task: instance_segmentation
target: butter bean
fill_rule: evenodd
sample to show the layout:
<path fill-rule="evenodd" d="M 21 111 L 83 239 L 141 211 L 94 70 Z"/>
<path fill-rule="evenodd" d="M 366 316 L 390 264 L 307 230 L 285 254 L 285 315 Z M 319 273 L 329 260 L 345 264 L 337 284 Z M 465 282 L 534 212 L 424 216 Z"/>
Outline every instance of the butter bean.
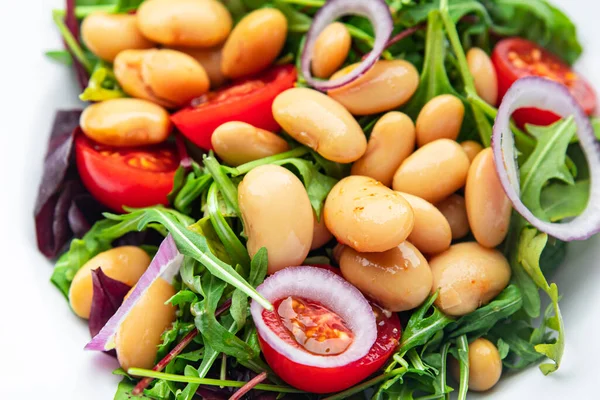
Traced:
<path fill-rule="evenodd" d="M 475 141 L 469 140 L 461 143 L 461 146 L 467 155 L 471 163 L 477 155 L 478 154 L 483 150 L 483 146 Z"/>
<path fill-rule="evenodd" d="M 458 143 L 448 139 L 439 139 L 424 146 L 416 151 L 404 161 L 394 175 L 393 184 L 394 190 L 408 193 L 422 198 L 432 203 L 440 201 L 464 186 L 469 166 L 469 159 Z"/>
<path fill-rule="evenodd" d="M 351 169 L 352 175 L 361 175 L 371 177 L 381 182 L 388 187 L 392 185 L 393 177 L 395 172 L 403 161 L 413 152 L 415 145 L 415 129 L 412 120 L 406 115 L 400 112 L 389 112 L 383 116 L 375 125 L 367 144 L 367 149 L 364 155 L 354 163 Z"/>
<path fill-rule="evenodd" d="M 71 284 L 69 292 L 69 301 L 72 309 L 79 317 L 88 319 L 90 315 L 93 293 L 93 286 L 92 282 L 91 271 L 101 267 L 104 274 L 113 279 L 124 283 L 130 286 L 135 285 L 141 276 L 149 266 L 151 260 L 147 253 L 140 248 L 132 246 L 123 246 L 114 248 L 97 255 L 84 264 L 76 273 Z"/>
<path fill-rule="evenodd" d="M 372 178 L 360 176 L 350 176 L 343 179 L 335 185 L 327 197 L 324 208 L 324 216 L 326 226 L 339 242 L 347 245 L 360 252 L 381 252 L 389 250 L 404 242 L 414 227 L 414 212 L 402 195 L 391 190 Z"/>
<path fill-rule="evenodd" d="M 360 253 L 347 246 L 343 248 L 339 262 L 341 271 L 344 278 L 387 310 L 394 312 L 405 311 L 418 307 L 430 295 L 432 284 L 432 273 L 426 260 L 416 247 L 407 241 L 387 251 L 376 253 Z"/>
<path fill-rule="evenodd" d="M 502 361 L 498 350 L 494 344 L 488 340 L 483 338 L 478 338 L 469 344 L 469 374 L 468 389 L 474 391 L 486 391 L 494 387 L 501 377 L 502 371 Z M 460 369 L 459 362 L 455 359 L 451 357 L 450 362 L 451 371 L 457 382 L 460 378 Z"/>
<path fill-rule="evenodd" d="M 225 6 L 217 0 L 145 0 L 137 10 L 138 27 L 146 37 L 153 41 L 169 46 L 212 47 L 223 43 L 230 33 L 233 25 L 231 15 Z"/>
<path fill-rule="evenodd" d="M 439 210 L 447 220 L 451 228 L 453 239 L 459 239 L 465 237 L 470 231 L 466 208 L 465 199 L 461 195 L 453 194 L 448 197 L 436 205 Z"/>
<path fill-rule="evenodd" d="M 303 88 L 293 88 L 285 91 L 276 97 L 272 105 L 273 115 L 275 119 L 284 130 L 299 142 L 313 149 L 325 158 L 332 161 L 343 163 L 348 163 L 358 160 L 366 152 L 367 142 L 361 128 L 352 115 L 340 104 L 331 98 L 315 90 Z"/>
<path fill-rule="evenodd" d="M 161 143 L 167 139 L 171 131 L 171 125 L 168 113 L 161 107 L 148 101 L 128 98 L 120 98 L 93 104 L 87 107 L 82 114 L 80 120 L 80 126 L 85 135 L 99 143 L 112 146 L 123 147 L 140 146 Z"/>
<path fill-rule="evenodd" d="M 495 105 L 497 103 L 498 93 L 498 80 L 495 68 L 489 56 L 481 48 L 471 48 L 466 54 L 469 71 L 473 77 L 477 94 L 484 100 L 491 105 Z"/>
<path fill-rule="evenodd" d="M 154 366 L 157 353 L 158 345 L 162 343 L 161 336 L 166 329 L 170 328 L 176 317 L 176 308 L 164 303 L 177 293 L 172 285 L 159 277 L 147 290 L 130 312 L 119 328 L 115 337 L 116 352 L 121 367 L 126 371 L 130 368 L 143 368 L 148 369 Z"/>
<path fill-rule="evenodd" d="M 210 81 L 210 86 L 212 89 L 217 88 L 223 84 L 226 79 L 221 70 L 222 51 L 222 47 L 217 47 L 205 49 L 201 48 L 194 48 L 178 47 L 173 49 L 185 53 L 195 59 L 204 69 Z"/>
<path fill-rule="evenodd" d="M 436 306 L 447 315 L 454 316 L 462 316 L 474 311 L 479 307 L 487 303 L 495 297 L 508 285 L 511 274 L 511 269 L 505 257 L 499 251 L 485 248 L 474 242 L 455 244 L 444 252 L 432 258 L 429 262 L 433 276 L 433 282 L 432 293 L 439 290 L 439 295 L 435 302 Z"/>
<path fill-rule="evenodd" d="M 504 239 L 508 232 L 512 207 L 511 203 L 506 195 L 500 182 L 495 168 L 492 148 L 487 148 L 477 155 L 469 169 L 465 191 L 466 208 L 470 226 L 477 242 L 483 246 L 491 248 L 498 246 Z"/>
<path fill-rule="evenodd" d="M 310 250 L 313 237 L 313 219 L 312 208 L 306 191 L 302 183 L 293 173 L 282 167 L 274 165 L 264 165 L 251 170 L 244 178 L 238 187 L 238 201 L 248 239 L 247 246 L 250 256 L 254 256 L 262 247 L 266 247 L 268 252 L 268 273 L 272 274 L 285 267 L 301 265 Z"/>
<path fill-rule="evenodd" d="M 419 76 L 415 67 L 409 62 L 403 60 L 383 61 L 378 62 L 364 75 L 352 82 L 339 88 L 329 91 L 328 95 L 338 101 L 354 115 L 368 115 L 393 110 L 405 104 L 415 92 L 419 84 Z M 331 79 L 336 79 L 348 73 L 359 64 L 354 64 L 334 74 Z"/>
<path fill-rule="evenodd" d="M 284 152 L 289 150 L 289 146 L 285 140 L 273 133 L 253 126 L 243 122 L 233 121 L 220 125 L 214 132 L 211 138 L 212 145 L 215 152 L 224 162 L 231 166 L 237 166 L 252 161 Z"/>
<path fill-rule="evenodd" d="M 464 106 L 461 100 L 454 96 L 446 94 L 435 97 L 425 104 L 418 116 L 416 122 L 416 133 L 418 146 L 421 147 L 429 143 L 442 138 L 456 140 L 460 132 L 464 116 Z"/>
<path fill-rule="evenodd" d="M 95 55 L 104 60 L 112 63 L 117 55 L 123 50 L 136 49 L 148 49 L 154 47 L 154 43 L 148 40 L 142 35 L 137 26 L 137 20 L 135 15 L 125 14 L 110 14 L 102 12 L 96 12 L 87 16 L 83 21 L 81 27 L 81 34 L 83 41 L 86 45 Z"/>
<path fill-rule="evenodd" d="M 324 220 L 324 216 L 322 214 L 320 220 L 317 220 L 316 214 L 313 212 L 314 223 L 313 228 L 313 238 L 311 246 L 311 250 L 317 249 L 323 246 L 330 241 L 334 237 L 331 233 L 327 228 Z"/>
<path fill-rule="evenodd" d="M 247 14 L 235 27 L 226 42 L 223 49 L 221 68 L 224 75 L 229 78 L 236 78 L 257 73 L 265 69 L 272 64 L 282 50 L 287 34 L 287 19 L 279 10 L 271 8 L 263 8 Z"/>
<path fill-rule="evenodd" d="M 210 84 L 209 79 L 204 69 L 195 59 L 188 55 L 178 51 L 167 49 L 153 50 L 129 50 L 121 52 L 115 60 L 114 67 L 115 76 L 125 92 L 132 96 L 154 102 L 168 108 L 175 108 L 185 105 L 194 98 L 205 94 L 209 89 Z"/>
<path fill-rule="evenodd" d="M 334 22 L 327 26 L 319 35 L 315 43 L 312 58 L 312 70 L 314 75 L 319 78 L 328 78 L 342 66 L 348 55 L 351 44 L 351 37 L 349 32 L 345 25 L 339 22 Z"/>
<path fill-rule="evenodd" d="M 414 228 L 407 239 L 422 252 L 428 254 L 436 254 L 446 250 L 450 247 L 452 236 L 450 225 L 442 213 L 432 204 L 416 196 L 411 195 L 407 193 L 400 193 L 408 202 L 413 210 L 415 218 Z"/>

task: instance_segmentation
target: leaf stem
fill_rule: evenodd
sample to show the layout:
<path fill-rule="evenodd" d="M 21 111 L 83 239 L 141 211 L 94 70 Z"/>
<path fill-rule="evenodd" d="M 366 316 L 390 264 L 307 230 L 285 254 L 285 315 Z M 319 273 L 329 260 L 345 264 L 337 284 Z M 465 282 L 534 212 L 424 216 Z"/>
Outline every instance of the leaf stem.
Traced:
<path fill-rule="evenodd" d="M 64 17 L 65 13 L 63 11 L 62 14 L 53 11 L 53 20 L 65 42 L 73 54 L 76 58 L 85 68 L 88 73 L 91 74 L 93 70 L 93 66 L 84 53 L 83 50 L 76 39 L 65 24 Z"/>
<path fill-rule="evenodd" d="M 386 380 L 393 377 L 403 374 L 407 372 L 407 368 L 401 367 L 375 377 L 351 388 L 331 396 L 327 397 L 321 400 L 340 400 L 348 397 L 352 395 L 360 392 L 378 383 Z"/>
<path fill-rule="evenodd" d="M 460 373 L 460 380 L 459 385 L 458 400 L 466 400 L 467 393 L 468 389 L 469 377 L 469 357 L 468 359 L 469 352 L 468 341 L 466 335 L 462 335 L 457 339 L 457 343 L 459 355 Z"/>
<path fill-rule="evenodd" d="M 75 7 L 75 15 L 77 19 L 83 19 L 89 15 L 93 13 L 97 12 L 116 13 L 117 9 L 115 5 L 96 5 L 92 6 L 79 6 Z M 54 9 L 53 14 L 55 13 L 63 17 L 67 14 L 63 9 Z"/>
<path fill-rule="evenodd" d="M 172 374 L 154 371 L 146 369 L 136 368 L 131 368 L 126 372 L 130 375 L 137 377 L 148 377 L 156 379 L 160 379 L 173 382 L 190 383 L 211 386 L 235 387 L 240 388 L 247 384 L 247 382 L 243 382 L 230 380 L 223 380 L 206 378 L 202 378 Z M 260 390 L 283 393 L 302 393 L 304 392 L 294 388 L 268 384 L 258 384 L 253 388 Z"/>
<path fill-rule="evenodd" d="M 204 165 L 214 180 L 225 200 L 234 211 L 239 218 L 241 215 L 237 198 L 238 195 L 237 188 L 233 183 L 219 163 L 214 157 L 210 156 L 204 158 Z"/>

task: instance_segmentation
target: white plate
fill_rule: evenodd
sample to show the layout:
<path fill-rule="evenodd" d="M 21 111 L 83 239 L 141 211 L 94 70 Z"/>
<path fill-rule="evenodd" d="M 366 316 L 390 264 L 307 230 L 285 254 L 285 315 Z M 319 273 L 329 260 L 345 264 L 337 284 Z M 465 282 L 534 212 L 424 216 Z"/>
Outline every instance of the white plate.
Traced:
<path fill-rule="evenodd" d="M 77 106 L 75 82 L 71 73 L 64 67 L 47 61 L 42 54 L 44 50 L 59 48 L 61 43 L 51 19 L 51 9 L 63 6 L 63 0 L 31 0 L 27 1 L 3 1 L 0 10 L 2 17 L 0 31 L 3 45 L 0 51 L 0 127 L 3 143 L 0 159 L 0 174 L 2 195 L 0 201 L 0 248 L 2 252 L 0 285 L 0 399 L 48 399 L 105 400 L 113 398 L 118 379 L 109 372 L 118 366 L 111 357 L 82 351 L 89 338 L 87 325 L 72 314 L 61 295 L 50 283 L 51 266 L 36 250 L 32 213 L 47 136 L 56 110 Z M 600 303 L 599 237 L 587 242 L 570 245 L 568 260 L 555 277 L 563 297 L 561 306 L 565 320 L 567 341 L 564 361 L 558 373 L 546 378 L 535 367 L 504 380 L 487 398 L 519 400 L 568 398 L 583 399 L 598 398 L 597 386 L 600 375 L 597 362 L 600 358 L 600 314 L 597 307 Z M 578 67 L 593 83 L 596 88 L 600 88 L 600 44 L 598 40 L 598 13 L 600 5 L 592 0 L 556 0 L 576 22 L 586 51 Z"/>

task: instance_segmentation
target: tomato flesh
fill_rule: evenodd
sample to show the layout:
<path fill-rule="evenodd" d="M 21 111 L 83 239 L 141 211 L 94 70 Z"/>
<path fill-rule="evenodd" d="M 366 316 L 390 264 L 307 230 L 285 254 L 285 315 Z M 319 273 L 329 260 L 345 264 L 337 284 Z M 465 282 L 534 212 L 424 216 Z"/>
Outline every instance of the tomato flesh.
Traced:
<path fill-rule="evenodd" d="M 563 84 L 567 87 L 588 115 L 592 114 L 596 108 L 596 96 L 592 88 L 586 80 L 575 72 L 565 63 L 553 54 L 534 43 L 521 38 L 510 38 L 500 41 L 496 46 L 492 54 L 492 60 L 497 72 L 499 95 L 501 100 L 515 80 L 528 76 L 538 76 L 547 78 Z M 518 125 L 522 127 L 527 123 L 538 125 L 550 125 L 561 118 L 555 114 L 548 111 L 532 108 L 524 108 L 515 111 L 513 117 Z"/>
<path fill-rule="evenodd" d="M 401 333 L 401 328 L 399 320 L 396 314 L 386 315 L 378 306 L 373 306 L 377 325 L 377 339 L 367 354 L 360 359 L 343 366 L 330 368 L 324 368 L 304 365 L 296 362 L 274 350 L 259 334 L 259 340 L 264 357 L 276 374 L 289 384 L 302 390 L 315 393 L 328 393 L 340 391 L 350 387 L 365 379 L 382 367 L 392 354 L 398 345 Z M 266 324 L 283 339 L 299 348 L 302 348 L 285 327 L 276 312 L 264 310 L 262 315 Z"/>
<path fill-rule="evenodd" d="M 102 145 L 94 142 L 81 133 L 77 133 L 75 141 L 76 162 L 81 179 L 88 191 L 101 203 L 115 211 L 122 212 L 124 206 L 138 208 L 162 204 L 168 205 L 167 195 L 172 190 L 175 172 L 179 164 L 179 157 L 175 146 L 170 144 L 163 144 L 154 146 L 131 148 L 118 148 Z"/>
<path fill-rule="evenodd" d="M 276 96 L 282 92 L 294 86 L 297 76 L 295 68 L 291 65 L 286 65 L 273 68 L 257 76 L 237 81 L 225 87 L 194 100 L 191 106 L 177 112 L 171 118 L 176 127 L 191 141 L 203 149 L 208 150 L 212 149 L 211 136 L 215 129 L 224 123 L 232 121 L 239 121 L 248 123 L 256 127 L 275 132 L 280 129 L 273 117 L 271 107 Z"/>

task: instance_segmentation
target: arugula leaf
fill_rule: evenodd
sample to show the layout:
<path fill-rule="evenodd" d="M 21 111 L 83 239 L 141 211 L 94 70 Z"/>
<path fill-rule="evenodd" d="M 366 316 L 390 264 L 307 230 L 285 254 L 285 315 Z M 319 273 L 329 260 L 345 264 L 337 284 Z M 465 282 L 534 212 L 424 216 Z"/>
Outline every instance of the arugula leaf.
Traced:
<path fill-rule="evenodd" d="M 432 295 L 418 308 L 413 312 L 409 320 L 403 333 L 399 347 L 398 354 L 402 355 L 407 353 L 411 349 L 424 344 L 428 342 L 437 332 L 441 331 L 454 320 L 444 314 L 438 309 L 433 304 L 438 295 L 437 291 L 436 293 Z M 431 308 L 433 311 L 427 318 L 426 315 Z"/>
<path fill-rule="evenodd" d="M 231 260 L 226 248 L 221 242 L 219 236 L 215 230 L 213 226 L 209 216 L 206 217 L 201 219 L 191 225 L 187 228 L 205 237 L 209 248 L 211 252 L 217 256 L 220 260 L 228 264 L 231 264 Z"/>
<path fill-rule="evenodd" d="M 540 268 L 539 262 L 542 252 L 546 245 L 548 238 L 547 234 L 542 234 L 533 228 L 527 228 L 523 230 L 519 246 L 519 260 L 521 264 L 534 281 L 538 287 L 545 291 L 552 301 L 554 312 L 554 316 L 549 319 L 549 326 L 558 332 L 558 336 L 555 343 L 539 344 L 535 346 L 535 350 L 551 359 L 555 363 L 547 363 L 540 365 L 541 371 L 546 375 L 555 371 L 559 368 L 564 350 L 564 325 L 558 304 L 559 298 L 557 285 L 553 283 L 549 285 Z"/>
<path fill-rule="evenodd" d="M 544 214 L 550 221 L 554 222 L 580 215 L 587 206 L 590 192 L 590 182 L 588 178 L 584 180 L 578 181 L 571 185 L 556 182 L 544 187 L 541 193 L 540 204 Z"/>
<path fill-rule="evenodd" d="M 44 54 L 49 58 L 62 64 L 67 66 L 71 66 L 73 62 L 72 58 L 69 52 L 65 50 L 52 50 L 44 52 L 46 53 Z"/>
<path fill-rule="evenodd" d="M 97 102 L 112 99 L 126 97 L 126 94 L 122 91 L 111 67 L 110 67 L 103 61 L 99 61 L 96 65 L 88 83 L 87 87 L 79 97 L 83 101 L 88 101 Z"/>
<path fill-rule="evenodd" d="M 523 320 L 515 320 L 497 324 L 487 336 L 490 340 L 498 342 L 502 339 L 504 353 L 506 350 L 506 346 L 508 346 L 508 354 L 503 360 L 503 365 L 508 368 L 519 370 L 525 368 L 534 363 L 538 362 L 544 356 L 535 350 L 534 346 L 535 342 L 531 340 L 532 334 L 535 331 Z"/>
<path fill-rule="evenodd" d="M 474 337 L 484 336 L 498 321 L 509 317 L 521 309 L 523 302 L 520 290 L 514 285 L 509 285 L 490 303 L 462 317 L 447 327 L 450 338 L 457 337 L 464 334 L 469 334 Z"/>
<path fill-rule="evenodd" d="M 547 127 L 527 126 L 528 131 L 538 140 L 533 152 L 521 167 L 521 198 L 524 204 L 539 218 L 547 218 L 541 205 L 541 191 L 550 179 L 556 179 L 569 184 L 574 184 L 573 177 L 565 165 L 567 149 L 570 141 L 577 129 L 572 116 L 564 120 L 561 120 Z"/>
<path fill-rule="evenodd" d="M 457 340 L 457 350 L 459 362 L 460 373 L 460 377 L 458 397 L 459 400 L 466 400 L 468 388 L 469 376 L 469 350 L 468 343 L 466 335 L 462 335 Z"/>
<path fill-rule="evenodd" d="M 205 156 L 203 160 L 205 166 L 208 172 L 212 177 L 220 192 L 222 194 L 226 204 L 234 210 L 236 215 L 241 218 L 241 213 L 239 208 L 237 187 L 226 174 L 226 170 L 221 166 L 215 157 L 211 156 Z"/>
<path fill-rule="evenodd" d="M 135 386 L 135 383 L 126 377 L 118 384 L 117 391 L 115 394 L 114 400 L 130 400 L 135 397 L 131 393 Z M 143 395 L 134 398 L 142 400 L 146 399 L 151 400 L 153 399 L 145 395 Z"/>
<path fill-rule="evenodd" d="M 256 287 L 263 282 L 266 276 L 268 264 L 267 249 L 263 247 L 255 254 L 252 260 L 249 274 L 248 283 L 254 287 Z M 238 329 L 242 329 L 246 323 L 248 306 L 248 296 L 238 289 L 236 289 L 233 294 L 230 312 L 237 325 Z"/>

